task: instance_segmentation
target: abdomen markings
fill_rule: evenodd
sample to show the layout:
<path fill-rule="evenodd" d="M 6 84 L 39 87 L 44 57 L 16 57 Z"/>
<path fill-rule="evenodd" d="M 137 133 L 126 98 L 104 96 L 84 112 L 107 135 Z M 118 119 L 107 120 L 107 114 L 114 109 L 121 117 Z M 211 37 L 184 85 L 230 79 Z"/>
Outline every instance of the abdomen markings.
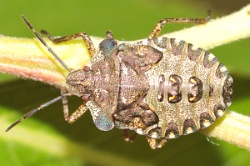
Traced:
<path fill-rule="evenodd" d="M 163 57 L 153 68 L 146 72 L 150 87 L 147 95 L 143 101 L 148 104 L 149 108 L 157 114 L 159 118 L 159 121 L 157 127 L 151 131 L 156 132 L 153 137 L 171 139 L 194 132 L 201 128 L 205 128 L 211 125 L 215 120 L 223 115 L 226 108 L 231 104 L 232 86 L 233 81 L 225 66 L 221 64 L 213 54 L 206 52 L 199 48 L 195 48 L 190 44 L 183 41 L 179 41 L 175 39 L 161 38 L 163 39 L 157 39 L 150 44 L 155 48 L 164 52 Z"/>

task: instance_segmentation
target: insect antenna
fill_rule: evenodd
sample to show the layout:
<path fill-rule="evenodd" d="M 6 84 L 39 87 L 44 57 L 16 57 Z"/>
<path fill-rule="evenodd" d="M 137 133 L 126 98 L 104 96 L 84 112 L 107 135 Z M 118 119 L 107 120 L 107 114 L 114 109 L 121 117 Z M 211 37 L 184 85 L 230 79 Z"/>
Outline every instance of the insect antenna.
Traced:
<path fill-rule="evenodd" d="M 70 96 L 72 94 L 67 93 L 67 94 L 62 95 L 55 98 L 47 102 L 42 104 L 38 107 L 30 111 L 24 115 L 23 116 L 23 117 L 19 119 L 8 127 L 6 130 L 6 132 L 7 132 L 15 126 L 20 123 L 24 120 L 27 119 L 27 118 L 32 116 L 39 111 L 44 108 L 47 107 L 52 104 L 56 102 L 66 96 Z"/>
<path fill-rule="evenodd" d="M 70 69 L 59 57 L 51 48 L 52 47 L 49 47 L 45 41 L 39 33 L 37 32 L 36 31 L 27 19 L 23 16 L 22 17 L 23 21 L 26 23 L 30 30 L 31 29 L 35 35 L 48 50 L 57 60 L 65 69 L 69 71 L 69 72 L 73 70 L 74 69 Z"/>

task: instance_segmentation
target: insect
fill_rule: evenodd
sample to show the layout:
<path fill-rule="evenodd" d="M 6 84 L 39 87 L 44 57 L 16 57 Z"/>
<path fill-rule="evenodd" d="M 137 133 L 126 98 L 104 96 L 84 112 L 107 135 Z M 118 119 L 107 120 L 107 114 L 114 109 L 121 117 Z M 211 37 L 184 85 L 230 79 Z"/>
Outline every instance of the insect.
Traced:
<path fill-rule="evenodd" d="M 82 116 L 87 110 L 90 110 L 94 123 L 99 130 L 108 131 L 114 128 L 122 129 L 125 141 L 132 142 L 135 138 L 136 133 L 145 136 L 151 148 L 156 149 L 161 148 L 165 143 L 167 139 L 172 139 L 198 131 L 211 125 L 215 120 L 223 115 L 227 107 L 231 105 L 233 79 L 228 73 L 226 67 L 220 63 L 214 55 L 183 41 L 174 38 L 158 37 L 165 24 L 170 23 L 205 23 L 211 18 L 209 13 L 207 18 L 166 18 L 158 22 L 149 36 L 148 39 L 133 43 L 119 42 L 114 39 L 113 34 L 109 31 L 106 32 L 106 38 L 99 44 L 99 48 L 95 48 L 89 36 L 85 33 L 77 33 L 69 36 L 54 38 L 46 31 L 42 30 L 41 33 L 47 35 L 48 38 L 55 43 L 71 40 L 78 37 L 82 37 L 92 57 L 90 64 L 80 69 L 70 69 L 48 45 L 41 36 L 32 26 L 24 16 L 22 16 L 23 20 L 41 42 L 69 73 L 66 79 L 66 87 L 61 89 L 61 96 L 55 98 L 43 104 L 39 107 L 29 112 L 5 130 L 8 131 L 23 120 L 31 116 L 35 113 L 43 108 L 48 106 L 57 101 L 62 99 L 63 107 L 64 117 L 67 122 L 72 123 Z M 75 95 L 82 98 L 84 102 L 76 111 L 69 115 L 67 96 Z M 130 129 L 136 132 L 134 134 L 129 134 Z"/>

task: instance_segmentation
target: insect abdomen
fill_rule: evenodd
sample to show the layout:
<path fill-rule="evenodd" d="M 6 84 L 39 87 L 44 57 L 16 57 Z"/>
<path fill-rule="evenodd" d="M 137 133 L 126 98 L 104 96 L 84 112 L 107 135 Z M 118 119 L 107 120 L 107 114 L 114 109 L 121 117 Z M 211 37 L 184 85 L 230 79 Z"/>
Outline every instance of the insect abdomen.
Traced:
<path fill-rule="evenodd" d="M 146 73 L 150 84 L 150 88 L 146 97 L 145 101 L 149 106 L 151 110 L 155 111 L 159 118 L 158 126 L 149 133 L 153 137 L 170 139 L 179 137 L 180 135 L 184 135 L 195 132 L 201 128 L 205 128 L 209 126 L 218 118 L 223 115 L 226 108 L 231 104 L 232 86 L 233 80 L 228 74 L 226 67 L 219 62 L 215 56 L 210 53 L 206 52 L 199 48 L 194 48 L 191 44 L 173 39 L 162 38 L 154 41 L 153 47 L 160 49 L 164 52 L 163 57 L 159 63 Z"/>

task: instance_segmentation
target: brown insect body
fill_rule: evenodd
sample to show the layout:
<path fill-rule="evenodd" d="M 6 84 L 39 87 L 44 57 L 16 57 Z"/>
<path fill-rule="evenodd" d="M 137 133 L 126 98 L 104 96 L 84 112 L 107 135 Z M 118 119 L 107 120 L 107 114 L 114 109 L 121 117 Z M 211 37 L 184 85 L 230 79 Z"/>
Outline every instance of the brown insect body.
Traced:
<path fill-rule="evenodd" d="M 93 56 L 90 64 L 82 69 L 76 70 L 70 69 L 54 52 L 34 29 L 24 16 L 23 19 L 28 26 L 49 51 L 62 65 L 69 73 L 66 79 L 66 88 L 61 89 L 62 95 L 54 99 L 27 113 L 20 119 L 11 125 L 6 131 L 10 130 L 14 126 L 43 108 L 61 99 L 63 103 L 63 108 L 65 120 L 70 123 L 74 122 L 80 117 L 89 109 L 91 113 L 93 120 L 98 129 L 105 131 L 111 130 L 114 127 L 122 129 L 126 142 L 132 142 L 135 137 L 128 134 L 128 130 L 134 130 L 137 134 L 145 135 L 150 146 L 153 149 L 161 148 L 165 143 L 167 139 L 177 138 L 181 135 L 186 135 L 207 127 L 211 125 L 215 120 L 223 115 L 227 107 L 231 104 L 233 79 L 228 74 L 226 67 L 219 62 L 215 56 L 210 53 L 204 51 L 200 48 L 195 48 L 190 44 L 178 39 L 164 37 L 158 38 L 159 33 L 166 23 L 204 23 L 209 20 L 210 16 L 205 19 L 181 18 L 177 19 L 173 18 L 167 18 L 160 21 L 153 30 L 148 39 L 133 43 L 124 42 L 119 43 L 113 37 L 112 33 L 108 31 L 104 40 L 99 44 L 99 48 L 96 50 L 89 36 L 85 33 L 79 33 L 69 36 L 54 38 L 46 31 L 40 31 L 47 35 L 49 39 L 56 43 L 67 41 L 78 37 L 82 37 L 91 55 Z M 74 112 L 69 116 L 68 104 L 66 96 L 75 95 L 81 97 L 85 102 Z M 155 139 L 162 139 L 159 143 Z"/>
<path fill-rule="evenodd" d="M 124 129 L 131 129 L 140 134 L 145 134 L 151 138 L 164 139 L 170 139 L 195 132 L 201 128 L 205 128 L 209 126 L 218 118 L 222 116 L 226 108 L 231 104 L 232 88 L 233 79 L 228 74 L 227 69 L 219 62 L 215 56 L 198 48 L 194 49 L 192 45 L 175 39 L 163 38 L 156 38 L 158 39 L 141 41 L 135 45 L 139 47 L 142 46 L 155 50 L 155 53 L 163 53 L 151 64 L 151 67 L 145 71 L 140 76 L 144 75 L 150 89 L 140 92 L 143 94 L 139 101 L 134 102 L 129 108 L 124 110 L 118 109 L 115 114 L 115 119 L 116 127 Z M 148 112 L 151 116 L 145 116 Z M 140 66 L 138 63 L 134 66 Z"/>

